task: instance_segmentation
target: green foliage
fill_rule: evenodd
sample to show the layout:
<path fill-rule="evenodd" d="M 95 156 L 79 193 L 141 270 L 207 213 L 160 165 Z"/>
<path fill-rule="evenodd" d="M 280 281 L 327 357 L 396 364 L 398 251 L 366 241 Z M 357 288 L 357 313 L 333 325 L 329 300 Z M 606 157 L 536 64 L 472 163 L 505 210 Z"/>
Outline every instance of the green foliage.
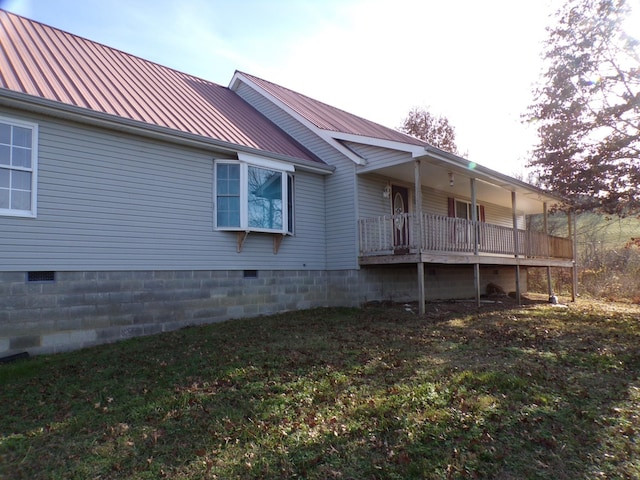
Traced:
<path fill-rule="evenodd" d="M 568 199 L 581 210 L 594 210 L 622 216 L 640 212 L 640 43 L 624 31 L 631 24 L 626 22 L 630 9 L 625 0 L 569 0 L 556 16 L 557 24 L 548 29 L 549 35 L 545 50 L 546 70 L 543 77 L 544 85 L 536 91 L 534 103 L 525 117 L 538 125 L 539 142 L 530 165 L 537 169 L 541 183 Z"/>
<path fill-rule="evenodd" d="M 638 307 L 582 303 L 565 309 L 544 305 L 510 309 L 469 310 L 460 304 L 432 305 L 424 318 L 398 308 L 322 309 L 210 325 L 68 353 L 1 365 L 0 478 L 23 479 L 102 479 L 326 478 L 445 479 L 484 478 L 578 479 L 597 478 L 637 478 L 640 473 L 639 417 L 640 367 Z"/>
<path fill-rule="evenodd" d="M 431 145 L 454 154 L 458 153 L 455 137 L 455 129 L 450 124 L 447 118 L 443 116 L 436 116 L 432 114 L 425 108 L 415 107 L 411 109 L 399 130 L 405 133 L 425 141 Z"/>

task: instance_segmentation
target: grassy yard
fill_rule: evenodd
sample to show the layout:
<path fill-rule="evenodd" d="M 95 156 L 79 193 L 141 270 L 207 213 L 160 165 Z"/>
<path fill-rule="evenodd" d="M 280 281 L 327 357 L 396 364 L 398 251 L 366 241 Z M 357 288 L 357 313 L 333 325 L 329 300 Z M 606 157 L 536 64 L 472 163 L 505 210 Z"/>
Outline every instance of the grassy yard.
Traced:
<path fill-rule="evenodd" d="M 0 366 L 0 478 L 13 479 L 214 479 L 252 478 L 357 479 L 561 479 L 640 478 L 640 306 L 580 303 L 564 308 L 542 305 L 507 308 L 484 305 L 480 311 L 457 304 L 431 304 L 424 318 L 398 307 L 370 307 L 363 309 L 321 309 L 184 329 L 179 331 L 66 354 L 34 358 Z"/>

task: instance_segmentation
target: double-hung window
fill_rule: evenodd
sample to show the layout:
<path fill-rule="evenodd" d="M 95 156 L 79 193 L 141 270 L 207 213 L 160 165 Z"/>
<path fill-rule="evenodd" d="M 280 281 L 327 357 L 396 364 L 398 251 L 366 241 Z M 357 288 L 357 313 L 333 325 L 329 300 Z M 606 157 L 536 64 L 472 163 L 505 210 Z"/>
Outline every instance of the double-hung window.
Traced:
<path fill-rule="evenodd" d="M 264 159 L 253 155 L 239 154 L 239 160 L 216 160 L 215 168 L 216 227 L 221 230 L 239 230 L 284 233 L 293 234 L 294 203 L 293 198 L 293 166 L 285 163 Z"/>
<path fill-rule="evenodd" d="M 473 209 L 471 203 L 466 201 L 456 199 L 455 204 L 455 217 L 468 220 L 472 220 L 472 215 Z M 480 205 L 476 205 L 476 219 L 481 220 Z"/>
<path fill-rule="evenodd" d="M 32 217 L 36 216 L 37 152 L 37 128 L 36 124 L 0 117 L 0 215 Z"/>
<path fill-rule="evenodd" d="M 468 220 L 472 220 L 472 211 L 473 213 L 472 203 L 467 201 L 452 198 L 448 198 L 448 216 Z M 476 217 L 478 221 L 485 222 L 485 210 L 484 205 L 476 204 Z"/>

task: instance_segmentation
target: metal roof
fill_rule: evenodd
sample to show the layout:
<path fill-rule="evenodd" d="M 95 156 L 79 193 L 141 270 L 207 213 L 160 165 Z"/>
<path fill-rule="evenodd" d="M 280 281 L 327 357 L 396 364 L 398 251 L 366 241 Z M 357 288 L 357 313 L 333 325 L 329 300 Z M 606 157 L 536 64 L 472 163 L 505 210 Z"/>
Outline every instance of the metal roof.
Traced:
<path fill-rule="evenodd" d="M 449 169 L 455 165 L 456 169 L 470 177 L 469 172 L 473 172 L 473 176 L 484 180 L 490 184 L 499 186 L 507 191 L 516 191 L 529 193 L 529 202 L 532 194 L 541 201 L 546 200 L 554 202 L 561 200 L 552 193 L 511 177 L 499 172 L 477 164 L 459 156 L 432 146 L 421 140 L 375 123 L 326 104 L 281 86 L 246 73 L 237 71 L 236 76 L 248 80 L 295 112 L 316 127 L 327 131 L 365 137 L 382 140 L 401 143 L 424 148 L 422 156 L 430 158 L 430 161 L 443 165 Z M 412 164 L 404 179 L 408 182 L 412 181 L 414 172 Z M 397 164 L 393 166 L 393 171 L 388 172 L 390 176 L 397 175 L 400 170 Z"/>
<path fill-rule="evenodd" d="M 5 11 L 0 9 L 0 88 L 153 125 L 210 138 L 237 145 L 285 156 L 322 163 L 319 159 L 285 133 L 230 89 L 188 74 L 177 71 L 86 39 Z"/>
<path fill-rule="evenodd" d="M 268 81 L 243 72 L 237 72 L 254 83 L 318 128 L 324 130 L 361 136 L 419 146 L 428 146 L 426 142 L 347 112 Z"/>

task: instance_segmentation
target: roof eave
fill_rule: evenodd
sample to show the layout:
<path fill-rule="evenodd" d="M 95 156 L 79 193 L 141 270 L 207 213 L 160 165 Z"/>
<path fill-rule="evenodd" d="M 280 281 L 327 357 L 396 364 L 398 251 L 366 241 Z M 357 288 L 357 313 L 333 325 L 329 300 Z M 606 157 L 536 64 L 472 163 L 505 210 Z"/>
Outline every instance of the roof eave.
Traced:
<path fill-rule="evenodd" d="M 378 147 L 411 153 L 414 156 L 423 154 L 427 145 L 425 144 L 420 145 L 378 138 L 342 132 L 338 132 L 327 130 L 323 130 L 326 134 L 331 136 L 337 140 L 345 141 Z"/>
<path fill-rule="evenodd" d="M 530 184 L 512 177 L 475 163 L 464 158 L 429 145 L 425 147 L 423 152 L 418 154 L 413 155 L 414 159 L 426 158 L 439 160 L 457 169 L 463 170 L 467 172 L 474 171 L 480 179 L 484 178 L 494 184 L 515 192 L 523 192 L 536 195 L 548 201 L 569 204 L 567 200 L 552 193 Z"/>
<path fill-rule="evenodd" d="M 95 126 L 134 134 L 178 144 L 194 147 L 212 149 L 220 153 L 235 154 L 239 152 L 243 152 L 266 157 L 291 163 L 307 171 L 323 174 L 330 174 L 334 171 L 335 167 L 313 161 L 244 146 L 204 136 L 146 123 L 84 108 L 66 104 L 43 98 L 6 89 L 0 87 L 0 105 L 72 121 L 78 121 Z"/>

